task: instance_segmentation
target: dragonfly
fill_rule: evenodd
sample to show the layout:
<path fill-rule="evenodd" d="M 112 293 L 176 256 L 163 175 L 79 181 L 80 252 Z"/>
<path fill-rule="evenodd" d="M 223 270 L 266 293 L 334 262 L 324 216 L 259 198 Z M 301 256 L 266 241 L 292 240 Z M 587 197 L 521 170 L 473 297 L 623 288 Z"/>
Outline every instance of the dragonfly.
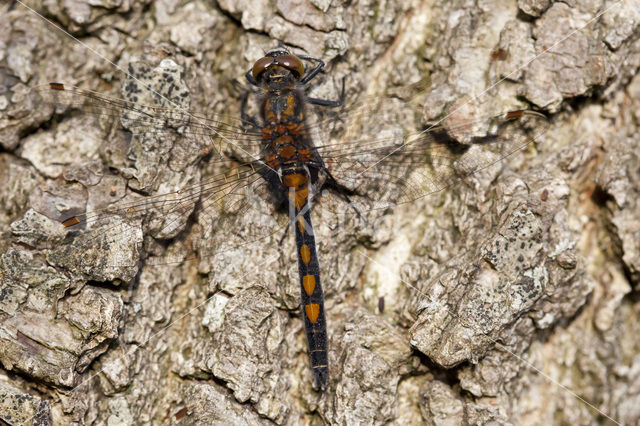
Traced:
<path fill-rule="evenodd" d="M 148 66 L 130 67 L 130 78 L 123 86 L 126 100 L 59 83 L 52 83 L 40 94 L 59 112 L 74 110 L 107 122 L 115 132 L 124 131 L 143 140 L 178 138 L 177 150 L 185 155 L 172 157 L 171 169 L 190 170 L 193 165 L 204 164 L 209 166 L 207 175 L 177 190 L 148 195 L 144 173 L 138 173 L 129 198 L 103 207 L 80 212 L 61 218 L 60 223 L 73 234 L 73 242 L 60 248 L 100 245 L 120 239 L 124 233 L 121 222 L 114 226 L 113 220 L 157 222 L 154 237 L 161 239 L 177 238 L 185 220 L 197 210 L 207 216 L 210 230 L 226 228 L 226 218 L 268 206 L 267 216 L 275 218 L 272 224 L 250 230 L 247 245 L 278 232 L 294 234 L 300 289 L 300 308 L 306 335 L 314 389 L 325 391 L 329 378 L 327 323 L 319 260 L 311 214 L 315 205 L 331 194 L 343 208 L 333 213 L 366 222 L 368 213 L 386 211 L 442 191 L 470 176 L 496 164 L 535 141 L 545 130 L 545 116 L 531 110 L 516 110 L 483 116 L 459 117 L 451 113 L 444 122 L 448 125 L 428 123 L 422 128 L 407 132 L 395 123 L 375 135 L 367 135 L 356 130 L 376 121 L 387 121 L 382 112 L 392 99 L 383 97 L 370 98 L 345 106 L 344 78 L 339 100 L 328 100 L 308 96 L 308 88 L 325 66 L 322 60 L 279 48 L 266 53 L 244 74 L 249 86 L 243 88 L 239 119 L 223 115 L 205 115 L 190 111 L 181 102 L 185 97 L 172 82 L 180 76 L 164 73 L 167 85 L 160 91 L 143 79 Z M 496 150 L 493 155 L 479 155 L 471 147 L 488 144 Z M 258 98 L 257 114 L 247 112 L 250 96 Z M 310 107 L 321 110 L 320 116 L 311 117 Z M 350 135 L 339 139 L 331 137 L 337 133 Z"/>

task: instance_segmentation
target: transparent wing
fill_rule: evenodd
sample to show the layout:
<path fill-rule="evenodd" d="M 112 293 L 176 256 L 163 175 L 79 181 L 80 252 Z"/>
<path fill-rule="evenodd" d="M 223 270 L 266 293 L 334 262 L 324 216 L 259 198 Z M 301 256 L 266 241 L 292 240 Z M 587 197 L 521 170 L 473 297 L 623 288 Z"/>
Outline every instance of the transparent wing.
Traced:
<path fill-rule="evenodd" d="M 123 237 L 135 235 L 130 224 L 141 226 L 154 237 L 171 238 L 184 230 L 187 219 L 195 217 L 204 236 L 220 229 L 231 232 L 229 219 L 256 213 L 260 221 L 242 230 L 234 246 L 252 243 L 285 232 L 287 216 L 276 211 L 283 206 L 270 191 L 262 176 L 271 172 L 260 157 L 260 130 L 245 127 L 241 121 L 223 115 L 206 117 L 183 108 L 181 92 L 163 88 L 148 88 L 152 94 L 147 102 L 140 102 L 143 89 L 129 86 L 129 99 L 119 99 L 53 82 L 41 95 L 59 111 L 73 109 L 97 118 L 105 127 L 125 130 L 146 143 L 176 138 L 169 158 L 150 163 L 158 169 L 167 164 L 180 172 L 179 176 L 187 175 L 191 164 L 198 175 L 196 179 L 185 179 L 171 190 L 147 195 L 134 191 L 118 202 L 63 219 L 62 224 L 70 229 L 84 229 L 74 243 L 63 246 L 60 259 L 72 264 L 71 249 L 85 248 L 87 253 L 97 247 L 117 247 Z M 329 111 L 324 118 L 308 122 L 308 128 L 315 143 L 315 148 L 335 181 L 356 196 L 366 199 L 371 209 L 408 202 L 449 188 L 461 179 L 492 166 L 526 146 L 546 131 L 544 116 L 530 111 L 516 111 L 499 115 L 465 118 L 453 117 L 443 126 L 431 126 L 424 130 L 411 130 L 409 123 L 416 112 L 409 103 L 390 98 L 369 98 L 346 109 Z M 213 256 L 220 252 L 220 247 L 206 247 L 199 256 Z M 182 262 L 185 256 L 162 259 L 163 263 Z M 152 149 L 147 146 L 137 150 L 143 154 Z M 88 270 L 95 258 L 85 263 Z M 478 134 L 486 136 L 474 140 Z"/>
<path fill-rule="evenodd" d="M 231 224 L 238 217 L 252 216 L 253 224 L 243 229 L 241 238 L 235 238 L 234 246 L 201 249 L 197 260 L 205 265 L 209 260 L 203 257 L 220 255 L 225 250 L 229 250 L 274 236 L 281 237 L 286 227 L 286 215 L 277 212 L 277 206 L 266 201 L 270 196 L 268 188 L 259 171 L 246 164 L 233 166 L 226 172 L 207 177 L 197 184 L 175 192 L 150 196 L 136 196 L 133 201 L 115 203 L 103 209 L 95 210 L 73 216 L 62 221 L 60 225 L 71 231 L 66 241 L 53 249 L 53 263 L 83 272 L 91 277 L 96 264 L 101 265 L 97 270 L 113 270 L 112 276 L 128 275 L 131 269 L 136 267 L 143 254 L 139 250 L 144 241 L 144 234 L 159 235 L 175 235 L 198 225 L 197 235 L 210 235 L 220 230 L 231 230 Z M 175 264 L 196 259 L 194 253 L 203 243 L 196 238 L 187 254 L 183 253 L 172 254 L 146 262 L 150 264 Z M 133 249 L 126 244 L 137 245 L 138 252 L 121 257 L 122 253 Z M 114 277 L 101 275 L 106 280 Z"/>
<path fill-rule="evenodd" d="M 407 203 L 444 190 L 454 185 L 462 179 L 493 166 L 498 166 L 502 160 L 519 151 L 542 136 L 549 127 L 544 115 L 531 111 L 512 111 L 503 114 L 450 123 L 447 129 L 441 126 L 433 126 L 418 132 L 395 132 L 378 136 L 352 137 L 343 143 L 321 145 L 316 148 L 335 179 L 354 193 L 370 200 L 372 208 L 386 208 L 391 205 Z M 476 132 L 479 123 L 489 129 L 487 135 L 469 144 L 461 144 L 450 135 L 470 135 Z"/>
<path fill-rule="evenodd" d="M 198 222 L 203 234 L 211 233 L 213 228 L 224 229 L 226 219 L 257 209 L 257 199 L 273 201 L 263 176 L 271 171 L 260 159 L 258 135 L 239 126 L 237 120 L 206 119 L 187 110 L 146 104 L 112 97 L 57 83 L 53 83 L 41 92 L 43 102 L 51 104 L 59 113 L 73 109 L 85 116 L 96 117 L 97 124 L 105 128 L 107 133 L 125 131 L 140 139 L 142 144 L 176 137 L 176 148 L 180 153 L 180 162 L 160 159 L 156 162 L 144 160 L 156 169 L 176 169 L 176 173 L 164 171 L 157 176 L 168 176 L 172 181 L 170 185 L 159 184 L 159 191 L 130 191 L 118 201 L 98 208 L 61 218 L 61 225 L 72 231 L 69 242 L 54 248 L 51 259 L 54 264 L 70 266 L 90 275 L 92 264 L 113 263 L 114 268 L 131 268 L 137 265 L 138 256 L 124 256 L 107 257 L 110 250 L 122 250 L 122 240 L 130 240 L 133 245 L 142 243 L 143 237 L 136 234 L 138 229 L 162 239 L 171 238 L 183 231 L 190 218 L 192 223 Z M 278 219 L 269 221 L 267 226 L 251 226 L 242 238 L 247 244 L 284 231 L 286 224 L 281 215 L 273 215 Z M 174 257 L 161 259 L 161 263 L 177 263 L 186 259 L 180 254 Z M 277 202 L 270 204 L 266 202 L 260 207 L 272 213 L 280 207 Z M 130 276 L 128 272 L 121 271 L 95 279 L 110 279 L 114 276 Z M 153 144 L 138 150 L 143 152 L 157 148 Z M 191 171 L 198 174 L 196 178 L 185 176 Z"/>
<path fill-rule="evenodd" d="M 225 144 L 235 149 L 237 156 L 243 158 L 246 162 L 260 160 L 255 148 L 260 139 L 261 133 L 252 128 L 243 126 L 242 120 L 222 115 L 211 117 L 204 117 L 177 104 L 174 108 L 142 103 L 131 100 L 112 97 L 96 92 L 58 83 L 51 83 L 45 87 L 36 88 L 42 99 L 42 103 L 52 105 L 56 111 L 78 110 L 83 114 L 97 117 L 103 126 L 120 127 L 128 131 L 148 137 L 158 136 L 163 138 L 173 131 L 184 137 L 183 150 L 188 153 L 203 156 L 213 153 L 220 159 L 225 159 L 222 153 Z M 158 102 L 172 104 L 171 99 L 160 96 L 155 96 Z M 132 95 L 135 100 L 139 97 Z"/>

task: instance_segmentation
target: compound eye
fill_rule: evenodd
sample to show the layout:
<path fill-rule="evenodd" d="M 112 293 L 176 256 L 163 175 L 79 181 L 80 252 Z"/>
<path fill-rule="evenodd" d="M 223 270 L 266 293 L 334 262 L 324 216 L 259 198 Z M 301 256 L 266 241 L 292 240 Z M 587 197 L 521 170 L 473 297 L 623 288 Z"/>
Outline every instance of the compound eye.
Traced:
<path fill-rule="evenodd" d="M 281 55 L 276 58 L 277 63 L 282 66 L 295 73 L 298 78 L 304 74 L 304 65 L 302 61 L 295 55 L 285 54 L 286 55 Z"/>
<path fill-rule="evenodd" d="M 277 60 L 274 58 L 265 56 L 260 59 L 254 63 L 252 70 L 252 75 L 254 79 L 258 79 L 258 76 L 273 64 Z"/>

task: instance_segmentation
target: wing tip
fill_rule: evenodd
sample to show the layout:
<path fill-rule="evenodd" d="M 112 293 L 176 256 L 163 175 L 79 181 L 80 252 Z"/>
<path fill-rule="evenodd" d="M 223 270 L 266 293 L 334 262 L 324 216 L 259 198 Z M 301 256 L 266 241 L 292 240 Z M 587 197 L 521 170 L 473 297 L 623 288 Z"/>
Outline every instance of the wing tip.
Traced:
<path fill-rule="evenodd" d="M 515 119 L 520 118 L 525 114 L 525 110 L 514 110 L 506 113 L 506 119 Z"/>
<path fill-rule="evenodd" d="M 505 113 L 505 118 L 508 120 L 515 119 L 519 119 L 525 116 L 530 116 L 547 119 L 547 116 L 537 111 L 529 109 L 522 109 L 520 110 L 515 110 Z"/>
<path fill-rule="evenodd" d="M 61 222 L 62 225 L 66 228 L 77 224 L 81 222 L 80 221 L 77 216 L 73 216 L 73 217 L 67 219 Z"/>

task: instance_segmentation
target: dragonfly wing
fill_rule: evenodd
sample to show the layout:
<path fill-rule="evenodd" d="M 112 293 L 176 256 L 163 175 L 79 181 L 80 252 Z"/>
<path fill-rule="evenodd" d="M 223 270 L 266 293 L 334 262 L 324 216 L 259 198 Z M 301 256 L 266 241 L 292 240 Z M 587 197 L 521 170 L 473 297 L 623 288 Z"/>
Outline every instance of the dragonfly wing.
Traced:
<path fill-rule="evenodd" d="M 131 64 L 130 78 L 122 85 L 123 100 L 53 82 L 42 96 L 59 111 L 76 110 L 81 114 L 95 118 L 104 130 L 107 148 L 111 147 L 111 141 L 124 139 L 129 145 L 126 156 L 117 166 L 121 178 L 134 177 L 127 180 L 127 186 L 135 190 L 129 191 L 115 203 L 102 193 L 105 189 L 97 185 L 88 185 L 89 199 L 94 201 L 91 210 L 60 219 L 64 226 L 79 231 L 66 248 L 112 250 L 119 246 L 120 241 L 130 239 L 133 245 L 140 243 L 137 233 L 126 227 L 124 223 L 160 239 L 172 238 L 185 230 L 185 226 L 196 211 L 200 225 L 207 229 L 224 229 L 225 220 L 230 216 L 242 214 L 252 208 L 251 195 L 268 201 L 268 189 L 262 178 L 265 166 L 259 159 L 259 135 L 244 130 L 233 121 L 217 116 L 206 118 L 187 110 L 188 92 L 181 78 L 181 70 L 171 61 L 163 61 L 159 67 L 153 68 L 143 63 Z M 267 230 L 253 227 L 251 235 L 247 235 L 245 241 L 258 240 Z M 170 263 L 185 260 L 179 257 L 156 260 L 160 263 Z M 120 263 L 122 259 L 115 258 L 106 262 Z M 131 267 L 135 257 L 124 266 Z M 70 254 L 58 257 L 72 259 Z"/>
<path fill-rule="evenodd" d="M 224 191 L 220 192 L 217 184 L 203 186 L 203 193 L 197 215 L 197 221 L 199 229 L 196 247 L 198 254 L 198 267 L 203 274 L 218 269 L 220 265 L 243 265 L 237 260 L 254 251 L 252 245 L 272 244 L 273 247 L 277 247 L 277 240 L 283 236 L 287 228 L 288 218 L 282 202 L 274 193 L 262 176 L 268 166 L 258 164 L 251 167 L 238 167 L 230 169 Z"/>
<path fill-rule="evenodd" d="M 423 197 L 435 194 L 454 185 L 463 179 L 500 166 L 501 160 L 522 149 L 547 130 L 545 117 L 536 113 L 519 111 L 483 119 L 492 133 L 485 137 L 477 140 L 471 146 L 458 143 L 449 133 L 463 134 L 466 128 L 476 131 L 476 122 L 459 122 L 453 130 L 435 126 L 422 131 L 408 133 L 397 131 L 339 144 L 327 145 L 318 148 L 334 178 L 357 196 L 367 200 L 371 209 L 383 209 L 410 202 Z"/>

